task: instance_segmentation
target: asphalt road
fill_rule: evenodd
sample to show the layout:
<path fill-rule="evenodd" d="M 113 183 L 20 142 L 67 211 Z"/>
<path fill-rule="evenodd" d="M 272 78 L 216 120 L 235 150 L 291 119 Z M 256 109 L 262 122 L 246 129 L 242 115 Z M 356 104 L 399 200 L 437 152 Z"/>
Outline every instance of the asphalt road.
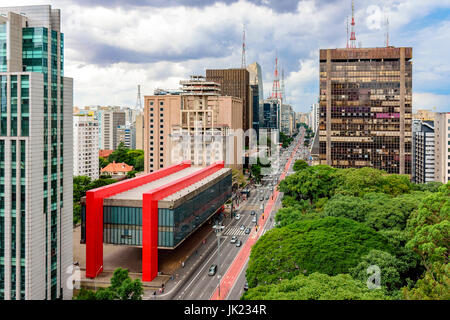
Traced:
<path fill-rule="evenodd" d="M 198 269 L 180 288 L 174 299 L 181 300 L 189 299 L 190 300 L 208 300 L 218 286 L 218 274 L 224 275 L 242 246 L 237 248 L 235 244 L 230 243 L 232 236 L 235 236 L 244 243 L 249 236 L 239 229 L 242 224 L 247 228 L 253 228 L 256 224 L 251 221 L 254 216 L 250 215 L 253 209 L 259 216 L 261 211 L 260 205 L 267 202 L 266 197 L 270 195 L 271 191 L 267 184 L 270 182 L 263 182 L 261 187 L 255 189 L 251 189 L 250 196 L 236 213 L 242 217 L 239 220 L 226 218 L 224 222 L 225 227 L 220 238 L 220 264 L 217 263 L 217 247 L 204 262 L 200 265 Z M 220 265 L 217 273 L 213 276 L 208 275 L 209 268 L 213 264 Z M 261 196 L 265 197 L 263 201 L 260 200 Z"/>
<path fill-rule="evenodd" d="M 239 220 L 227 218 L 224 221 L 225 227 L 220 238 L 220 263 L 218 263 L 217 256 L 217 237 L 216 240 L 216 248 L 212 252 L 191 276 L 181 285 L 173 299 L 180 300 L 208 300 L 217 288 L 219 281 L 219 274 L 224 275 L 232 263 L 242 246 L 237 248 L 235 244 L 230 243 L 232 236 L 236 236 L 244 244 L 248 237 L 239 227 L 243 225 L 247 228 L 255 228 L 255 223 L 251 221 L 254 216 L 250 214 L 253 209 L 257 214 L 259 219 L 261 212 L 261 204 L 266 205 L 268 195 L 270 198 L 272 192 L 271 188 L 272 180 L 262 181 L 261 185 L 250 190 L 250 196 L 236 213 L 242 217 Z M 247 266 L 244 267 L 227 298 L 228 299 L 238 300 L 242 295 L 245 282 L 245 271 Z M 283 168 L 292 153 L 294 147 L 298 141 L 297 139 L 291 143 L 291 146 L 280 155 L 280 167 Z M 274 228 L 274 214 L 281 205 L 282 194 L 281 193 L 271 214 L 272 222 L 267 224 L 266 229 Z M 213 264 L 219 265 L 219 269 L 214 276 L 208 275 L 209 268 Z M 293 158 L 295 160 L 301 157 L 301 147 Z M 287 174 L 291 173 L 293 161 Z M 282 170 L 274 176 L 278 177 Z M 263 197 L 264 201 L 260 201 L 261 197 Z"/>

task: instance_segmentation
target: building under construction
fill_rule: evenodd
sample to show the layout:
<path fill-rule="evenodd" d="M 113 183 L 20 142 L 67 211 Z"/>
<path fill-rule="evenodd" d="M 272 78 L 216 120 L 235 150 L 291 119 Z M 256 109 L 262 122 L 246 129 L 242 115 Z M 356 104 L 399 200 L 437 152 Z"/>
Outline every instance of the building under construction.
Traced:
<path fill-rule="evenodd" d="M 145 96 L 145 110 L 144 147 L 145 171 L 150 172 L 187 159 L 196 165 L 205 166 L 218 161 L 224 161 L 226 166 L 241 169 L 243 161 L 238 150 L 243 149 L 235 139 L 231 149 L 226 148 L 227 139 L 235 134 L 232 130 L 242 129 L 243 101 L 235 96 L 222 96 L 220 84 L 208 80 L 201 76 L 193 76 L 188 80 L 181 81 L 181 94 L 176 94 Z"/>

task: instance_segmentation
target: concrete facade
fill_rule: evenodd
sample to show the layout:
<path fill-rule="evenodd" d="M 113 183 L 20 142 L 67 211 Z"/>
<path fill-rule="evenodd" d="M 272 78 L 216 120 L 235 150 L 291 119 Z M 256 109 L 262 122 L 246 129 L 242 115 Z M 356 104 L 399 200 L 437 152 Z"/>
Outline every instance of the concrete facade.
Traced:
<path fill-rule="evenodd" d="M 73 153 L 75 156 L 73 160 L 73 172 L 74 176 L 87 176 L 94 180 L 98 179 L 99 175 L 99 158 L 98 154 L 99 148 L 98 144 L 99 140 L 99 132 L 98 121 L 93 118 L 93 112 L 92 115 L 75 115 L 73 125 L 74 138 L 73 145 Z"/>
<path fill-rule="evenodd" d="M 435 181 L 439 181 L 443 183 L 447 183 L 450 179 L 450 112 L 446 112 L 442 113 L 435 113 L 434 128 L 435 126 Z"/>

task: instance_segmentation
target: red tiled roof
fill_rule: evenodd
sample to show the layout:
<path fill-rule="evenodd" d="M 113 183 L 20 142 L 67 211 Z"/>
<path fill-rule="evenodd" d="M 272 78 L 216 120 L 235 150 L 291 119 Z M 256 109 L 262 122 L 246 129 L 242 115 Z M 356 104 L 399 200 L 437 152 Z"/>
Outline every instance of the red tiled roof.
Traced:
<path fill-rule="evenodd" d="M 101 170 L 102 174 L 104 172 L 116 173 L 117 172 L 128 172 L 133 170 L 133 166 L 130 166 L 125 163 L 115 163 L 115 161 L 112 162 L 114 163 L 109 163 L 107 166 L 102 169 Z"/>
<path fill-rule="evenodd" d="M 114 150 L 99 150 L 99 157 L 108 158 L 109 156 L 113 151 Z"/>

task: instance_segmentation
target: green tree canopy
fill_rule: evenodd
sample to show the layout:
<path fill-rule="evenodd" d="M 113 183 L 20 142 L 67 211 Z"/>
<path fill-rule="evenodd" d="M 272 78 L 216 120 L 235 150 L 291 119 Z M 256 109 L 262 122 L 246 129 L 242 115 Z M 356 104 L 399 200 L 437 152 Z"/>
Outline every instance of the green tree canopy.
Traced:
<path fill-rule="evenodd" d="M 129 276 L 128 269 L 117 268 L 114 272 L 113 276 L 110 281 L 110 286 L 106 288 L 101 288 L 95 292 L 90 290 L 82 289 L 77 297 L 74 297 L 74 299 L 79 300 L 142 300 L 143 288 L 141 280 L 139 279 L 132 280 Z"/>
<path fill-rule="evenodd" d="M 251 288 L 242 296 L 241 300 L 388 300 L 391 298 L 385 295 L 379 290 L 369 290 L 364 282 L 353 279 L 349 274 L 341 274 L 334 276 L 318 273 L 313 273 L 308 276 L 300 274 L 289 280 L 284 280 L 277 284 L 259 286 L 255 288 Z"/>
<path fill-rule="evenodd" d="M 375 265 L 380 268 L 380 275 L 381 279 L 380 284 L 385 293 L 391 295 L 395 295 L 402 286 L 406 285 L 406 281 L 401 276 L 406 273 L 408 269 L 406 264 L 389 253 L 379 250 L 371 250 L 367 255 L 363 256 L 360 263 L 354 268 L 350 269 L 350 273 L 354 279 L 357 279 L 366 282 L 369 276 L 367 271 L 370 266 Z"/>
<path fill-rule="evenodd" d="M 308 163 L 304 160 L 301 159 L 297 160 L 296 160 L 293 166 L 293 170 L 297 172 L 298 171 L 300 171 L 308 167 Z"/>
<path fill-rule="evenodd" d="M 373 249 L 392 251 L 386 239 L 371 228 L 352 220 L 343 218 L 327 217 L 320 219 L 310 219 L 290 224 L 285 227 L 272 229 L 259 239 L 252 249 L 247 272 L 247 279 L 250 287 L 261 285 L 276 283 L 283 279 L 290 279 L 305 270 L 307 274 L 318 272 L 333 275 L 348 272 L 349 268 L 356 266 L 360 261 L 360 257 Z"/>
<path fill-rule="evenodd" d="M 294 197 L 298 200 L 304 199 L 308 199 L 312 202 L 324 197 L 330 197 L 334 191 L 336 184 L 335 172 L 339 170 L 326 165 L 318 165 L 305 168 L 305 169 L 288 176 L 279 183 L 279 190 L 290 196 Z"/>

